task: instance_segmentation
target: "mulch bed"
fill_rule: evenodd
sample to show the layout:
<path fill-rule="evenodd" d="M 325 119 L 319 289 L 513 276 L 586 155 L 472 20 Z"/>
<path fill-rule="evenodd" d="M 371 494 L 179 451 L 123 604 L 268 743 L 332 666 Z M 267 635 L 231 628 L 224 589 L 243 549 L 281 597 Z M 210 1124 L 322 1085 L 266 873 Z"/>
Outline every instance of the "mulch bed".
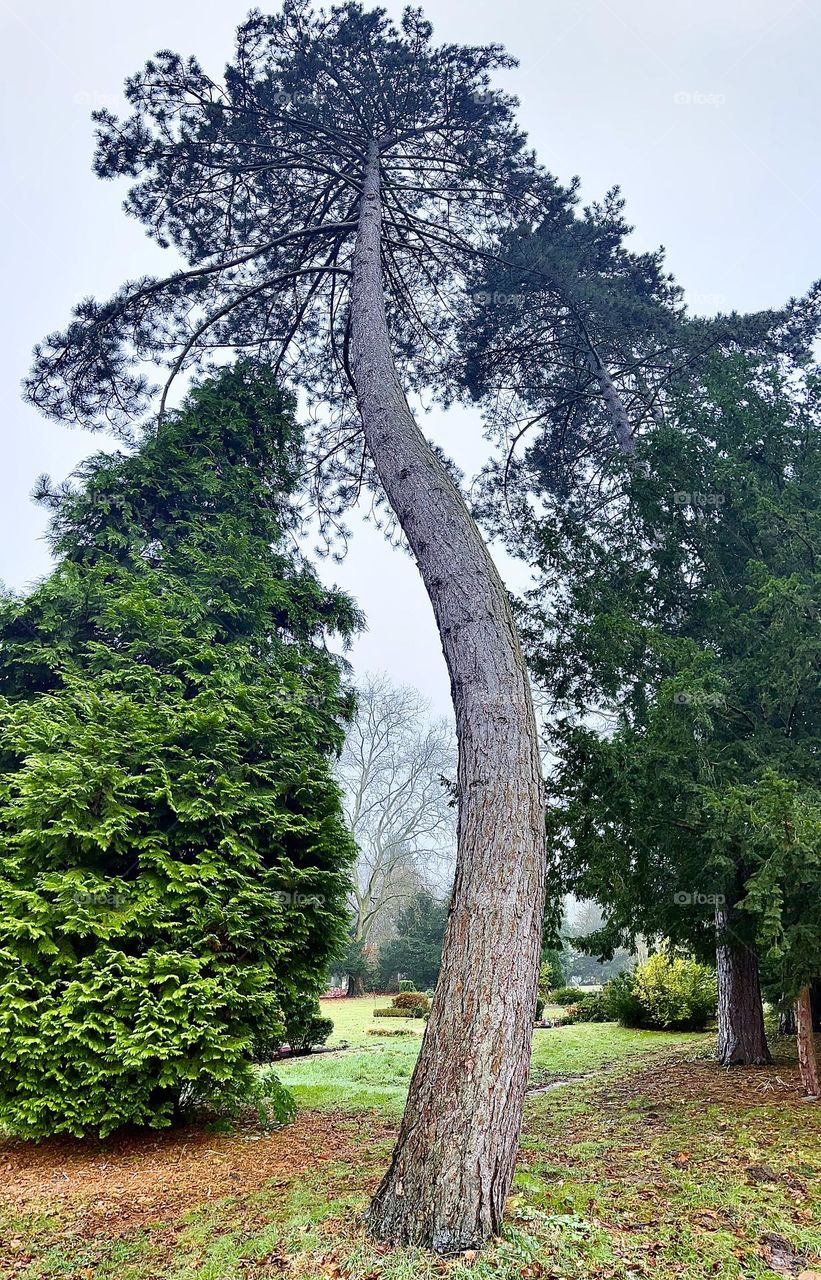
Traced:
<path fill-rule="evenodd" d="M 352 1122 L 350 1117 L 335 1113 L 304 1112 L 289 1126 L 269 1133 L 252 1127 L 229 1134 L 208 1133 L 194 1127 L 146 1132 L 123 1132 L 105 1140 L 52 1139 L 36 1145 L 13 1141 L 0 1142 L 0 1206 L 22 1214 L 44 1211 L 83 1220 L 85 1234 L 123 1235 L 142 1225 L 172 1223 L 199 1206 L 228 1197 L 243 1198 L 263 1188 L 282 1191 L 337 1162 L 356 1162 L 362 1155 L 363 1122 L 374 1139 L 391 1135 L 393 1129 L 372 1117 Z"/>
<path fill-rule="evenodd" d="M 622 1081 L 615 1080 L 610 1091 L 611 1096 L 628 1098 L 647 1093 L 660 1103 L 696 1101 L 703 1106 L 715 1104 L 734 1111 L 776 1104 L 780 1107 L 801 1107 L 821 1110 L 821 1105 L 805 1097 L 797 1065 L 790 1062 L 776 1062 L 773 1066 L 753 1068 L 735 1067 L 727 1069 L 713 1061 L 676 1058 L 630 1071 Z"/>

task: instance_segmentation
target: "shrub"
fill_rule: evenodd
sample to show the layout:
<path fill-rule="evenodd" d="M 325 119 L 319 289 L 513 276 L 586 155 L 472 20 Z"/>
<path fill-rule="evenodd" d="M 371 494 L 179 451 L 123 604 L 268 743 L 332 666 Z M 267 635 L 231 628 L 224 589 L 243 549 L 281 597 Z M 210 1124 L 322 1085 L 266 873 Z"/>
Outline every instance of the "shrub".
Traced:
<path fill-rule="evenodd" d="M 409 1037 L 417 1034 L 413 1029 L 402 1027 L 392 1027 L 388 1028 L 368 1028 L 367 1034 L 373 1036 Z"/>
<path fill-rule="evenodd" d="M 230 1130 L 232 1122 L 253 1112 L 260 1126 L 267 1129 L 273 1129 L 292 1122 L 298 1112 L 292 1093 L 282 1084 L 271 1065 L 266 1065 L 252 1072 L 243 1081 L 233 1078 L 227 1082 L 217 1101 L 210 1092 L 205 1098 L 192 1092 L 186 1097 L 178 1113 L 179 1118 L 190 1123 L 216 1125 L 220 1131 Z"/>
<path fill-rule="evenodd" d="M 415 983 L 411 980 L 403 980 L 405 979 L 399 981 L 399 993 L 411 993 L 415 992 Z"/>
<path fill-rule="evenodd" d="M 413 991 L 402 991 L 393 998 L 392 1002 L 393 1008 L 404 1009 L 409 1009 L 417 1011 L 420 1015 L 430 1009 L 430 1003 L 428 997 L 422 993 Z"/>
<path fill-rule="evenodd" d="M 372 1015 L 376 1018 L 412 1018 L 420 1016 L 415 1008 L 398 1008 L 391 1006 L 392 1007 L 375 1008 Z"/>
<path fill-rule="evenodd" d="M 256 1111 L 259 1122 L 263 1127 L 271 1128 L 290 1123 L 295 1118 L 297 1110 L 296 1104 L 289 1090 L 284 1086 L 271 1068 L 262 1068 L 258 1073 L 249 1099 Z"/>
<path fill-rule="evenodd" d="M 574 1021 L 581 1022 L 601 1022 L 608 1021 L 611 1016 L 606 995 L 604 991 L 588 993 L 574 1005 L 569 1007 L 568 1012 L 573 1008 L 574 1012 Z"/>
<path fill-rule="evenodd" d="M 305 1002 L 297 1012 L 286 1018 L 285 1031 L 285 1039 L 293 1053 L 309 1053 L 314 1047 L 324 1044 L 333 1031 L 333 1020 L 320 1015 L 317 1002 Z"/>
<path fill-rule="evenodd" d="M 675 1030 L 703 1030 L 716 1014 L 716 976 L 710 968 L 689 957 L 676 956 L 665 946 L 631 972 L 620 975 L 607 984 L 605 1001 L 608 1008 L 623 1025 L 652 1029 Z"/>
<path fill-rule="evenodd" d="M 604 988 L 603 995 L 606 1007 L 611 1017 L 625 1027 L 642 1027 L 645 1011 L 634 991 L 633 971 L 626 971 L 607 982 Z"/>
<path fill-rule="evenodd" d="M 539 1022 L 543 1019 L 545 1003 L 544 999 L 540 996 L 536 999 L 535 1021 Z"/>
<path fill-rule="evenodd" d="M 583 999 L 586 993 L 581 988 L 565 987 L 559 987 L 551 992 L 551 1002 L 563 1006 L 574 1004 Z"/>

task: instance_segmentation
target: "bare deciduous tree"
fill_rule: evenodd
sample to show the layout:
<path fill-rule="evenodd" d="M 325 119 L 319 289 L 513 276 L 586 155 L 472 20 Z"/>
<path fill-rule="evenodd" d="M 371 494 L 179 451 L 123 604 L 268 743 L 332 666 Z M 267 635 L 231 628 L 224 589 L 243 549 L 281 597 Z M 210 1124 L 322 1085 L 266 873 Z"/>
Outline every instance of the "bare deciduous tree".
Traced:
<path fill-rule="evenodd" d="M 455 852 L 455 811 L 448 783 L 455 774 L 455 745 L 451 728 L 446 720 L 430 721 L 430 706 L 414 688 L 396 686 L 384 675 L 372 675 L 358 689 L 358 712 L 348 732 L 338 770 L 348 824 L 359 850 L 355 868 L 352 898 L 352 932 L 355 943 L 367 943 L 389 907 L 407 898 L 422 884 L 439 891 L 449 886 Z"/>

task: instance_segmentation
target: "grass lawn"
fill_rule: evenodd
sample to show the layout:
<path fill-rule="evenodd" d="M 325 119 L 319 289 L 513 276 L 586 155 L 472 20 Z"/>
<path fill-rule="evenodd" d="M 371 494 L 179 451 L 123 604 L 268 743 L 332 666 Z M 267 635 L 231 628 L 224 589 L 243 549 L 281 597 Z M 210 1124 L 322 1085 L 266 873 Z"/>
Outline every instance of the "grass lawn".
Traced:
<path fill-rule="evenodd" d="M 251 1121 L 230 1134 L 193 1129 L 120 1135 L 105 1142 L 0 1143 L 0 1276 L 23 1280 L 256 1280 L 276 1276 L 304 1280 L 434 1280 L 634 1280 L 653 1276 L 700 1280 L 769 1280 L 821 1270 L 821 1106 L 802 1101 L 795 1064 L 785 1057 L 774 1068 L 723 1072 L 709 1058 L 713 1037 L 630 1032 L 605 1023 L 536 1031 L 522 1150 L 503 1235 L 477 1258 L 440 1259 L 412 1249 L 386 1250 L 367 1239 L 358 1219 L 388 1159 L 420 1037 L 368 1036 L 375 1000 L 329 1001 L 325 1009 L 336 1021 L 334 1042 L 348 1041 L 352 1049 L 281 1063 L 279 1070 L 302 1106 L 295 1124 L 275 1133 L 261 1132 Z"/>
<path fill-rule="evenodd" d="M 322 1015 L 332 1018 L 335 1030 L 327 1043 L 332 1046 L 348 1043 L 355 1046 L 372 1044 L 375 1038 L 370 1032 L 385 1033 L 397 1028 L 408 1029 L 421 1039 L 425 1024 L 422 1019 L 374 1019 L 373 1014 L 374 1009 L 390 1006 L 391 996 L 367 996 L 351 999 L 333 999 L 320 1001 Z"/>

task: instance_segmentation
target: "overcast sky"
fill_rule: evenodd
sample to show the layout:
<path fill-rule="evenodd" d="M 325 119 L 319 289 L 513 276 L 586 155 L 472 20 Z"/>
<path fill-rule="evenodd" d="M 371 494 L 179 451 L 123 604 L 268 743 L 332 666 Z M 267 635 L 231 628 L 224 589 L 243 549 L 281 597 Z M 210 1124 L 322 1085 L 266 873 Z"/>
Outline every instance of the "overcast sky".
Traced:
<path fill-rule="evenodd" d="M 578 173 L 589 200 L 618 183 L 626 195 L 637 248 L 667 247 L 668 261 L 697 312 L 776 306 L 821 275 L 819 153 L 821 6 L 814 0 L 508 0 L 431 0 L 424 6 L 439 39 L 470 43 L 501 42 L 522 64 L 498 81 L 521 99 L 521 118 L 543 163 L 563 181 Z M 168 270 L 168 259 L 120 209 L 124 188 L 97 180 L 91 171 L 93 107 L 119 108 L 122 81 L 160 47 L 195 54 L 216 77 L 231 54 L 233 30 L 251 6 L 239 0 L 34 0 L 1 0 L 3 170 L 0 241 L 5 252 L 2 360 L 2 469 L 0 473 L 0 580 L 18 590 L 46 573 L 50 561 L 42 537 L 45 518 L 27 497 L 40 472 L 61 479 L 88 453 L 101 446 L 100 438 L 44 421 L 18 397 L 32 344 L 50 330 L 63 327 L 73 304 L 89 293 L 105 298 L 126 278 Z M 353 654 L 357 668 L 384 668 L 398 681 L 416 684 L 444 712 L 449 702 L 445 668 L 427 600 L 411 560 L 368 529 L 357 529 L 346 564 L 323 571 L 357 596 L 370 625 Z M 475 414 L 433 414 L 425 425 L 464 468 L 473 469 L 482 459 L 482 442 Z M 398 17 L 403 5 L 389 0 L 385 7 Z"/>

